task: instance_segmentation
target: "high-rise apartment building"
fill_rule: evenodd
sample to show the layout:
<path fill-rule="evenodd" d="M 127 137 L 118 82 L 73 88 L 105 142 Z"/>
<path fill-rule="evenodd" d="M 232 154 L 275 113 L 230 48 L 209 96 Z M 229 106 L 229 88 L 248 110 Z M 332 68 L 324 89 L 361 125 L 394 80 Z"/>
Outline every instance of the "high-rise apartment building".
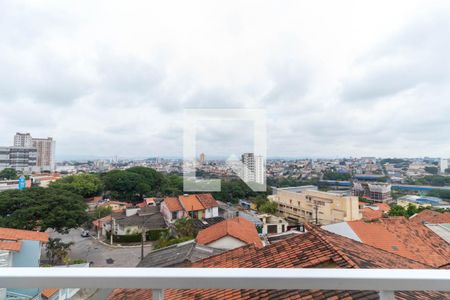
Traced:
<path fill-rule="evenodd" d="M 255 156 L 254 153 L 244 153 L 241 157 L 241 161 L 243 164 L 242 177 L 245 182 L 255 182 L 261 184 L 265 184 L 265 160 L 263 156 Z"/>
<path fill-rule="evenodd" d="M 205 154 L 203 153 L 202 152 L 199 156 L 199 162 L 200 164 L 204 164 L 206 160 Z"/>
<path fill-rule="evenodd" d="M 55 146 L 56 142 L 50 137 L 45 139 L 43 138 L 32 138 L 33 147 L 37 149 L 37 166 L 41 168 L 41 170 L 45 170 L 54 171 L 55 167 Z"/>
<path fill-rule="evenodd" d="M 441 157 L 440 164 L 440 171 L 443 175 L 449 167 L 448 164 L 448 160 L 446 159 L 442 159 Z"/>
<path fill-rule="evenodd" d="M 33 147 L 32 137 L 31 137 L 30 133 L 16 133 L 16 134 L 14 137 L 14 147 Z"/>
<path fill-rule="evenodd" d="M 25 172 L 29 172 L 36 171 L 37 167 L 36 165 L 37 159 L 37 149 L 32 147 L 16 147 L 0 147 L 0 170 L 7 168 L 13 168 L 19 171 Z"/>
<path fill-rule="evenodd" d="M 25 172 L 54 171 L 55 167 L 55 141 L 50 137 L 46 139 L 38 138 L 32 138 L 31 133 L 17 133 L 14 137 L 14 145 L 10 147 L 0 147 L 0 170 L 6 168 L 13 168 L 17 170 Z"/>

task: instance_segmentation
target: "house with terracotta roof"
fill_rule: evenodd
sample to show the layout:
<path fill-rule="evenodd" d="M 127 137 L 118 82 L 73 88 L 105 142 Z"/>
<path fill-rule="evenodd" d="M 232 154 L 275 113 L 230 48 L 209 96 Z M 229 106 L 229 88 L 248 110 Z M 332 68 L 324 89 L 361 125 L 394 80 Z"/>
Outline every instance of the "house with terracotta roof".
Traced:
<path fill-rule="evenodd" d="M 195 195 L 200 202 L 203 206 L 205 210 L 205 214 L 204 218 L 209 218 L 218 217 L 219 215 L 218 208 L 218 204 L 217 202 L 211 194 L 207 193 L 203 194 L 197 194 Z"/>
<path fill-rule="evenodd" d="M 307 233 L 295 235 L 271 245 L 261 248 L 253 244 L 248 244 L 192 263 L 190 267 L 200 268 L 334 268 L 389 269 L 428 269 L 432 267 L 415 261 L 356 241 L 318 228 L 309 228 Z M 316 300 L 335 299 L 356 299 L 360 300 L 379 299 L 378 291 L 356 290 L 287 290 L 223 289 L 165 289 L 164 298 L 170 300 L 181 299 L 185 300 L 218 299 L 232 300 L 237 299 L 312 299 Z M 148 300 L 152 299 L 152 290 L 146 289 L 115 289 L 107 300 L 135 299 Z M 446 292 L 422 291 L 416 292 L 396 291 L 395 299 L 407 300 L 414 299 L 450 299 L 450 293 Z"/>
<path fill-rule="evenodd" d="M 403 217 L 390 217 L 371 222 L 366 222 L 361 220 L 345 222 L 322 226 L 326 230 L 338 234 L 369 245 L 425 264 L 437 268 L 444 266 L 450 263 L 450 245 L 442 238 L 425 225 L 412 222 Z"/>
<path fill-rule="evenodd" d="M 48 233 L 6 228 L 0 228 L 0 267 L 40 267 L 40 257 L 43 244 L 47 243 L 49 238 Z M 25 297 L 33 297 L 39 294 L 39 289 L 0 289 L 0 300 L 2 295 L 17 295 Z"/>
<path fill-rule="evenodd" d="M 161 203 L 161 212 L 165 218 L 168 222 L 172 222 L 178 219 L 189 217 L 194 219 L 198 219 L 202 220 L 219 216 L 219 206 L 217 202 L 211 194 L 195 194 L 191 195 L 183 195 L 178 197 L 166 197 Z"/>
<path fill-rule="evenodd" d="M 161 213 L 166 221 L 170 223 L 174 222 L 175 220 L 187 217 L 187 214 L 183 207 L 182 207 L 178 197 L 165 197 L 163 201 L 161 202 L 160 209 Z"/>
<path fill-rule="evenodd" d="M 179 196 L 179 199 L 180 203 L 183 208 L 183 210 L 187 212 L 188 216 L 194 219 L 204 219 L 205 217 L 205 208 L 201 202 L 199 200 L 196 195 L 181 195 L 183 196 Z"/>
<path fill-rule="evenodd" d="M 252 244 L 259 248 L 264 246 L 253 223 L 241 217 L 234 218 L 225 220 L 200 231 L 196 238 L 197 243 L 219 249 L 233 249 L 248 244 Z"/>
<path fill-rule="evenodd" d="M 450 212 L 439 212 L 427 209 L 422 211 L 421 212 L 410 217 L 411 222 L 420 223 L 439 224 L 446 223 L 450 223 Z"/>
<path fill-rule="evenodd" d="M 363 203 L 361 209 L 363 220 L 369 221 L 376 220 L 383 217 L 384 215 L 390 211 L 390 207 L 388 204 L 384 203 L 379 203 L 369 204 Z"/>

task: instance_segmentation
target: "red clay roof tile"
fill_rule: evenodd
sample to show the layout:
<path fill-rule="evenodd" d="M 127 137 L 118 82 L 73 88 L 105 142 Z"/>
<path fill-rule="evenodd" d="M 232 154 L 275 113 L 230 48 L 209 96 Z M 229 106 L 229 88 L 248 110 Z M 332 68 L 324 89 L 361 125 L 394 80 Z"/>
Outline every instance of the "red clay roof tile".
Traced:
<path fill-rule="evenodd" d="M 43 232 L 39 232 L 27 230 L 14 229 L 10 228 L 0 228 L 0 240 L 35 240 L 43 242 L 48 242 L 49 237 L 48 233 Z"/>
<path fill-rule="evenodd" d="M 215 224 L 205 229 L 201 230 L 198 234 L 196 239 L 199 244 L 207 245 L 208 244 L 226 236 L 230 236 L 235 238 L 245 243 L 249 244 L 253 244 L 257 247 L 262 247 L 263 245 L 261 240 L 256 229 L 255 224 L 241 217 L 235 217 L 237 218 L 228 219 L 221 222 Z"/>
<path fill-rule="evenodd" d="M 194 263 L 191 267 L 250 268 L 304 268 L 319 267 L 324 264 L 320 262 L 329 262 L 327 267 L 346 268 L 427 268 L 427 266 L 420 263 L 370 246 L 356 241 L 327 232 L 317 228 L 312 228 L 309 232 L 289 238 L 259 249 L 252 245 L 248 245 L 219 254 Z M 348 299 L 379 299 L 378 293 L 374 291 L 334 291 L 312 290 L 224 290 L 192 289 L 186 290 L 168 289 L 164 291 L 165 299 L 175 300 L 182 299 L 192 300 L 205 299 Z M 115 289 L 108 299 L 112 300 L 131 299 L 151 299 L 151 290 L 141 289 Z M 396 299 L 415 299 L 436 297 L 432 299 L 450 299 L 450 293 L 430 292 L 396 292 Z"/>

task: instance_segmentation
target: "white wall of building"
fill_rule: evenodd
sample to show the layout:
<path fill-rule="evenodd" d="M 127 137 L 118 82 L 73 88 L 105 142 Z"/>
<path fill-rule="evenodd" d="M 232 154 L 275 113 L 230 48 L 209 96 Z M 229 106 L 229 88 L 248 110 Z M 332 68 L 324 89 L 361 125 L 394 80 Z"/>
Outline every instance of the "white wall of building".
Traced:
<path fill-rule="evenodd" d="M 243 242 L 238 239 L 235 238 L 230 236 L 226 236 L 224 237 L 219 239 L 215 241 L 208 244 L 207 245 L 207 246 L 220 249 L 232 249 L 240 247 L 245 245 L 247 244 Z"/>

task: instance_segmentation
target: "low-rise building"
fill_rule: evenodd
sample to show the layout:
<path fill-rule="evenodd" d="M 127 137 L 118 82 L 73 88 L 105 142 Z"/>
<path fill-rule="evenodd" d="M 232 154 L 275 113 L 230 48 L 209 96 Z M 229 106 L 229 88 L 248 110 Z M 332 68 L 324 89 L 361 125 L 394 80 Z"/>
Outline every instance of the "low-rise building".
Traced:
<path fill-rule="evenodd" d="M 295 268 L 299 271 L 303 268 L 351 269 L 355 268 L 370 269 L 432 269 L 428 265 L 346 238 L 318 228 L 310 228 L 308 232 L 291 237 L 261 248 L 251 244 L 203 259 L 191 264 L 192 268 L 252 268 L 256 273 L 258 268 Z M 164 289 L 164 299 L 202 300 L 207 299 L 356 299 L 360 300 L 367 299 L 380 299 L 379 291 L 367 291 L 362 287 L 357 290 L 324 290 L 318 289 L 300 290 L 237 289 Z M 151 299 L 152 290 L 146 289 L 115 289 L 107 300 L 140 299 Z M 395 299 L 448 299 L 448 292 L 425 291 L 399 291 L 394 294 Z"/>
<path fill-rule="evenodd" d="M 270 214 L 259 214 L 258 217 L 262 222 L 261 234 L 265 235 L 270 234 L 277 234 L 282 233 L 288 230 L 288 226 L 289 226 L 288 222 L 284 219 Z"/>
<path fill-rule="evenodd" d="M 0 269 L 3 267 L 39 267 L 42 248 L 44 244 L 48 242 L 49 237 L 47 233 L 7 228 L 0 228 Z M 5 299 L 13 297 L 17 298 L 30 299 L 40 294 L 40 289 L 34 288 L 24 289 L 0 288 L 0 299 Z"/>
<path fill-rule="evenodd" d="M 219 249 L 233 249 L 248 244 L 252 244 L 258 247 L 263 247 L 263 244 L 253 223 L 241 217 L 235 217 L 237 218 L 228 219 L 202 230 L 198 234 L 196 238 L 197 243 Z"/>
<path fill-rule="evenodd" d="M 373 222 L 367 222 L 360 220 L 322 226 L 326 230 L 341 235 L 386 251 L 438 268 L 448 265 L 450 261 L 450 256 L 449 245 L 446 241 L 435 234 L 429 228 L 422 224 L 418 224 L 403 217 L 392 217 L 388 218 L 383 218 Z"/>
<path fill-rule="evenodd" d="M 369 204 L 363 203 L 361 206 L 361 211 L 363 220 L 367 221 L 371 221 L 379 219 L 385 216 L 385 214 L 389 212 L 390 211 L 390 207 L 388 204 L 384 203 L 379 203 Z"/>
<path fill-rule="evenodd" d="M 211 194 L 194 194 L 192 195 L 185 195 L 177 197 L 166 197 L 161 203 L 160 208 L 161 212 L 166 220 L 170 223 L 182 218 L 188 217 L 201 220 L 210 218 L 214 218 L 219 216 L 219 205 Z"/>
<path fill-rule="evenodd" d="M 445 205 L 446 203 L 441 199 L 436 197 L 424 196 L 408 195 L 407 195 L 400 197 L 397 201 L 397 205 L 399 205 L 403 207 L 406 207 L 411 204 L 417 207 L 429 207 L 434 206 Z"/>
<path fill-rule="evenodd" d="M 171 223 L 177 220 L 182 218 L 187 217 L 187 215 L 182 206 L 178 198 L 179 197 L 166 197 L 162 203 L 161 201 L 160 210 L 161 212 L 167 222 Z"/>
<path fill-rule="evenodd" d="M 197 261 L 223 252 L 223 250 L 201 245 L 195 242 L 195 240 L 192 240 L 173 245 L 160 249 L 152 251 L 144 257 L 144 259 L 136 266 L 148 268 L 155 267 L 183 267 L 188 266 L 192 263 Z"/>
<path fill-rule="evenodd" d="M 269 196 L 270 200 L 278 204 L 279 213 L 288 219 L 297 222 L 305 222 L 323 224 L 327 224 L 361 219 L 362 215 L 359 211 L 358 201 L 358 197 L 352 196 L 347 196 L 343 193 L 335 192 L 334 193 L 317 191 L 317 187 L 305 186 L 304 187 L 284 188 L 276 188 L 276 194 Z"/>

